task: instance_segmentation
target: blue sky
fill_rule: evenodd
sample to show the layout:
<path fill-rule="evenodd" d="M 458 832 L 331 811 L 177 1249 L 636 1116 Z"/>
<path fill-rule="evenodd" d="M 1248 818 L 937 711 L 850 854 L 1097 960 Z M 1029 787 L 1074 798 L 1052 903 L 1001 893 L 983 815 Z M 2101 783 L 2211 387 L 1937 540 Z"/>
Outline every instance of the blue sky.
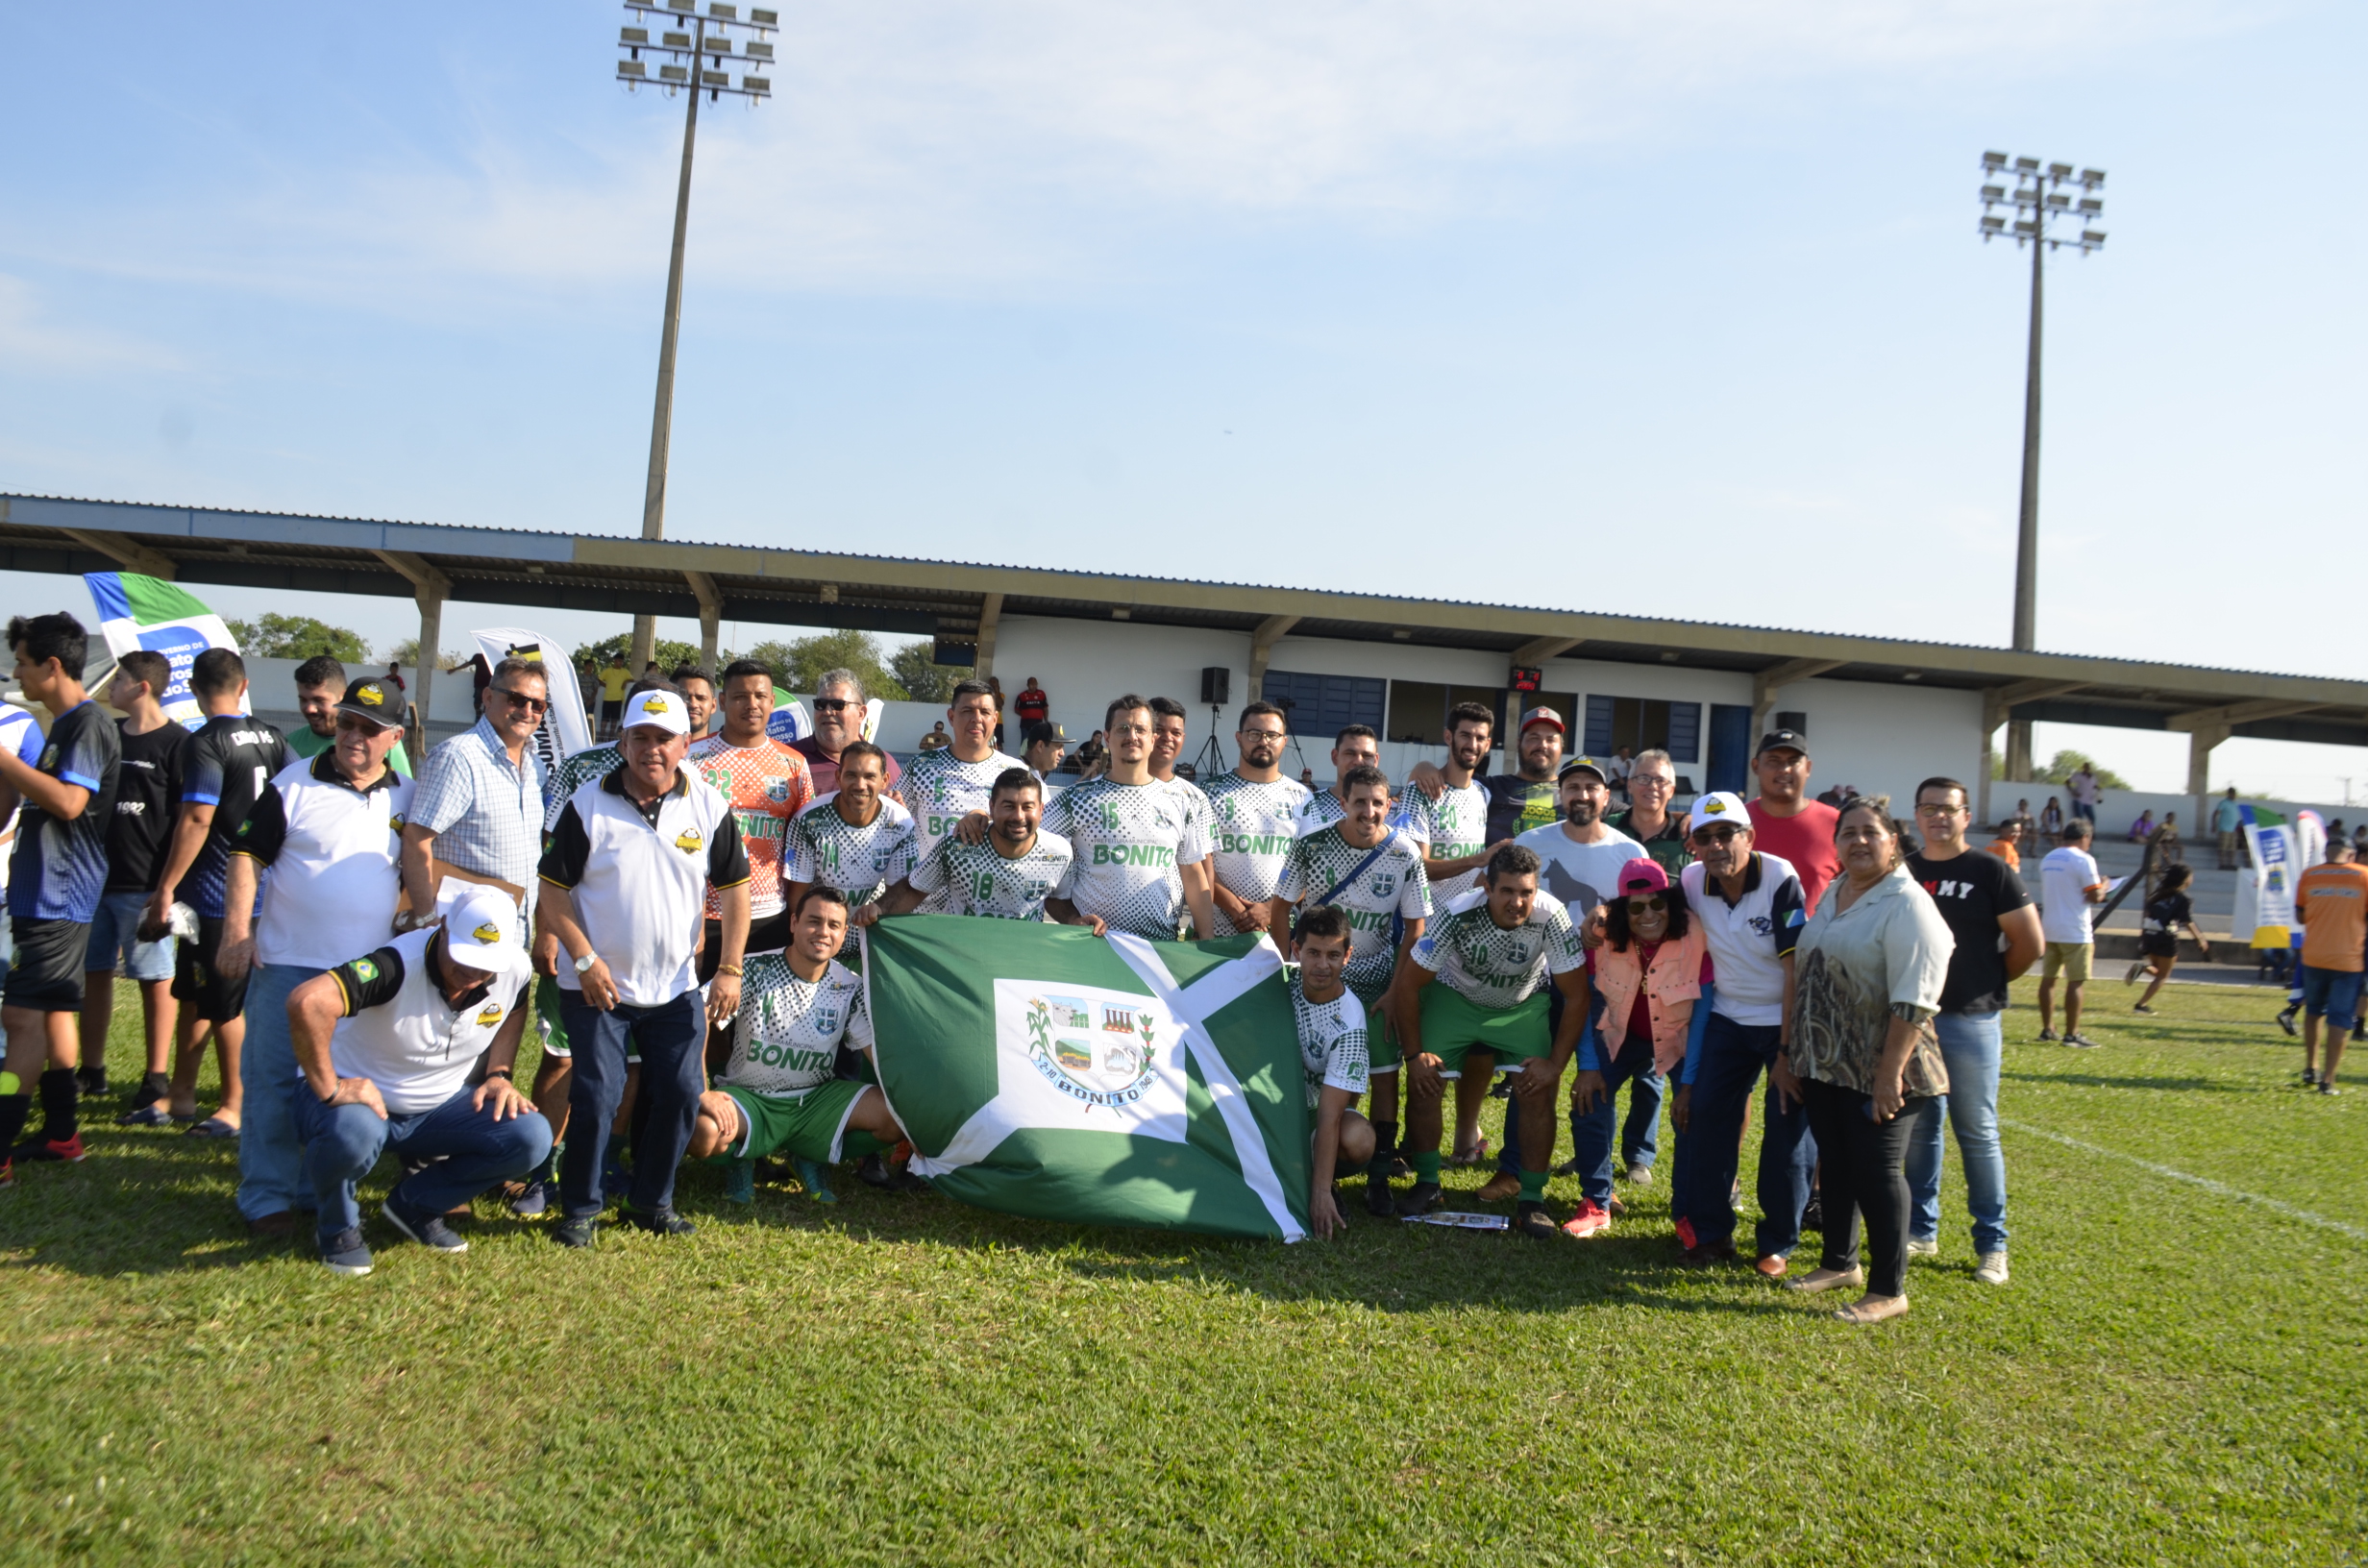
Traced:
<path fill-rule="evenodd" d="M 684 320 L 669 535 L 1494 600 L 1994 644 L 2009 632 L 2027 281 L 2017 253 L 1975 238 L 1979 153 L 1988 146 L 2107 168 L 2109 249 L 2052 268 L 2040 642 L 2050 649 L 2368 678 L 2360 615 L 2293 613 L 2362 535 L 2360 210 L 2362 12 L 2338 5 L 2106 0 L 1790 4 L 1087 4 L 1084 0 L 787 4 L 776 103 L 703 114 Z M 517 0 L 483 8 L 116 6 L 0 11 L 0 489 L 618 533 L 637 528 L 681 106 L 612 82 L 617 6 Z M 2219 761 L 2250 789 L 2368 790 L 2362 751 L 2232 742 Z M 2142 783 L 2183 781 L 2182 738 L 2048 729 L 2040 744 L 2086 744 Z M 321 603 L 382 643 L 411 629 L 392 600 Z M 17 602 L 55 602 L 55 581 L 7 577 Z M 215 591 L 226 614 L 266 608 L 262 596 Z"/>

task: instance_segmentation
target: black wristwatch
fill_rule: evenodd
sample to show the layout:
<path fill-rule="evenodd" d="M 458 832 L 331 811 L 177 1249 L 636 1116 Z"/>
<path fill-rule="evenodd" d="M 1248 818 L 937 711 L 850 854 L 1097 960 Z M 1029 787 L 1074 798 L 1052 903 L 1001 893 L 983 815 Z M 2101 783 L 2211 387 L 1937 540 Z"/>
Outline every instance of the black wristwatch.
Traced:
<path fill-rule="evenodd" d="M 508 1081 L 513 1079 L 514 1068 L 509 1066 L 502 1067 L 488 1067 L 485 1072 L 485 1076 L 488 1080 L 496 1077 Z"/>

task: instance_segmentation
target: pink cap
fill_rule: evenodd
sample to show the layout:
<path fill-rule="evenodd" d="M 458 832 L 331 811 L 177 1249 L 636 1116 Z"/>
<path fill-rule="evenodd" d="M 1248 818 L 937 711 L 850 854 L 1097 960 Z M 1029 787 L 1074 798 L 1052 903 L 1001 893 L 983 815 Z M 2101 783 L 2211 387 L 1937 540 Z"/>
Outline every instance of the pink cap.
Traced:
<path fill-rule="evenodd" d="M 1616 887 L 1621 894 L 1665 892 L 1669 885 L 1667 874 L 1662 866 L 1652 859 L 1640 857 L 1625 863 L 1617 876 Z"/>

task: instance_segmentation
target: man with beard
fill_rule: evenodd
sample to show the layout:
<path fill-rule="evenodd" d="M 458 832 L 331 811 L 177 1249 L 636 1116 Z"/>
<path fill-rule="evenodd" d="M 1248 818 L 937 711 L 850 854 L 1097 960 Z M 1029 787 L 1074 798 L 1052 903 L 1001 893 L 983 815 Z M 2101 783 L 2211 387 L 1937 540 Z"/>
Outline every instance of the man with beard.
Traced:
<path fill-rule="evenodd" d="M 1295 822 L 1312 796 L 1306 786 L 1281 775 L 1280 755 L 1289 739 L 1287 715 L 1277 705 L 1261 700 L 1243 708 L 1236 733 L 1238 759 L 1235 768 L 1205 782 L 1204 792 L 1212 802 L 1213 821 L 1211 851 L 1218 936 L 1269 929 L 1270 904 L 1295 839 Z"/>

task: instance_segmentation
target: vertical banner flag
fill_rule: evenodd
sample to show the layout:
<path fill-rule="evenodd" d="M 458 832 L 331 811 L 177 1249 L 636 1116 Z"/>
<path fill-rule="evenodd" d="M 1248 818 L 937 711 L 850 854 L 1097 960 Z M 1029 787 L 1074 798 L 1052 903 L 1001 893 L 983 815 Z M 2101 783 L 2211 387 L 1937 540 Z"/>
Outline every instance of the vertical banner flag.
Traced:
<path fill-rule="evenodd" d="M 130 572 L 103 572 L 84 575 L 96 608 L 99 628 L 111 654 L 118 659 L 127 652 L 145 649 L 164 655 L 170 666 L 169 685 L 159 697 L 166 717 L 194 731 L 207 721 L 188 686 L 193 658 L 210 647 L 239 650 L 223 621 L 204 603 L 172 582 Z M 252 713 L 248 699 L 242 696 L 240 712 Z"/>
<path fill-rule="evenodd" d="M 2240 804 L 2246 839 L 2252 854 L 2255 876 L 2255 927 L 2248 945 L 2257 948 L 2282 948 L 2289 945 L 2291 930 L 2296 923 L 2295 882 L 2301 871 L 2298 836 L 2283 815 L 2249 804 Z"/>
<path fill-rule="evenodd" d="M 489 668 L 511 656 L 545 665 L 552 705 L 531 740 L 547 770 L 555 769 L 564 757 L 590 747 L 594 743 L 577 674 L 562 643 L 521 628 L 489 628 L 472 632 Z"/>
<path fill-rule="evenodd" d="M 867 930 L 865 975 L 880 1086 L 917 1150 L 911 1166 L 953 1199 L 1011 1213 L 1061 1222 L 1172 1229 L 1295 1241 L 1305 1237 L 1313 1154 L 1303 1069 L 1279 954 L 1264 935 L 1197 943 L 1155 943 L 1059 924 L 916 916 L 882 919 Z"/>
<path fill-rule="evenodd" d="M 812 722 L 803 704 L 777 682 L 774 688 L 774 706 L 767 723 L 767 735 L 785 746 L 806 738 L 813 733 Z"/>

